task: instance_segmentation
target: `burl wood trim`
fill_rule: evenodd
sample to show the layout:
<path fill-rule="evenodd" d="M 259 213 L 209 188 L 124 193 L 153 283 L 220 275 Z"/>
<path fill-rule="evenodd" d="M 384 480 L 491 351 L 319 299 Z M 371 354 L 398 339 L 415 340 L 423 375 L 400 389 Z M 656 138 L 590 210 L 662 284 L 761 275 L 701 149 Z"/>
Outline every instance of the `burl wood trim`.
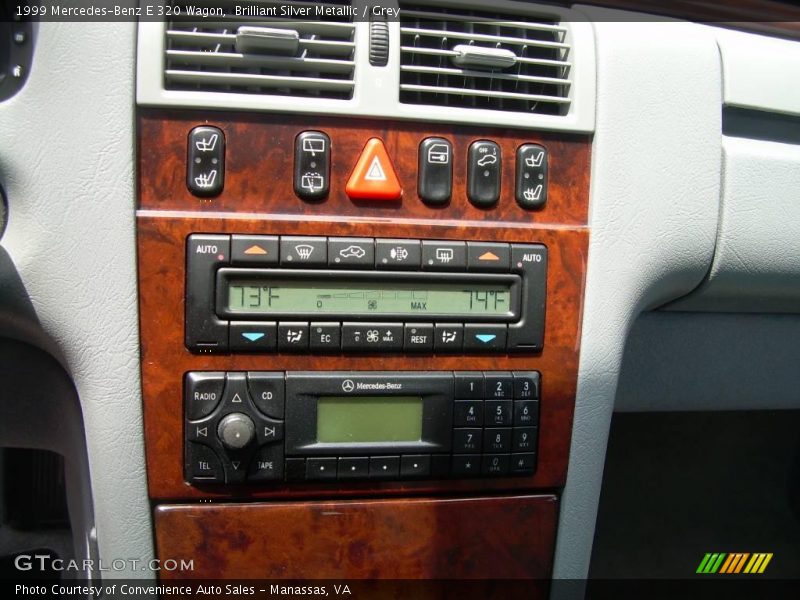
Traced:
<path fill-rule="evenodd" d="M 139 124 L 140 209 L 200 211 L 212 213 L 228 212 L 391 219 L 401 218 L 537 224 L 586 225 L 587 219 L 590 145 L 588 136 L 536 132 L 517 129 L 481 128 L 417 122 L 305 116 L 182 110 L 174 111 L 148 109 L 141 112 Z M 222 193 L 214 199 L 200 199 L 190 194 L 186 185 L 187 136 L 193 127 L 206 124 L 221 128 L 226 138 L 225 184 Z M 345 192 L 345 185 L 367 141 L 374 136 L 383 140 L 403 188 L 402 201 L 350 201 Z M 330 192 L 326 201 L 306 202 L 295 195 L 293 187 L 294 144 L 297 134 L 307 130 L 323 131 L 330 137 L 332 151 Z M 417 196 L 418 146 L 428 136 L 444 137 L 453 143 L 453 195 L 449 205 L 437 208 L 425 205 Z M 467 150 L 472 141 L 491 139 L 500 145 L 502 154 L 501 198 L 495 208 L 481 209 L 469 204 L 466 194 Z M 530 211 L 520 208 L 514 199 L 515 151 L 523 143 L 540 143 L 549 151 L 549 199 L 543 209 Z"/>
<path fill-rule="evenodd" d="M 192 505 L 158 506 L 155 511 L 155 526 L 158 557 L 194 559 L 194 571 L 184 573 L 161 571 L 162 580 L 181 577 L 212 579 L 472 579 L 546 579 L 550 576 L 559 502 L 553 495 L 456 499 L 410 499 L 304 502 L 236 505 Z M 532 587 L 530 597 L 540 597 Z"/>
<path fill-rule="evenodd" d="M 139 293 L 145 438 L 150 497 L 158 499 L 240 498 L 399 495 L 502 489 L 556 489 L 565 483 L 577 377 L 581 317 L 588 238 L 588 228 L 528 228 L 453 221 L 434 224 L 409 221 L 371 222 L 342 219 L 298 220 L 290 216 L 248 216 L 220 218 L 212 214 L 177 215 L 143 211 L 138 216 Z M 192 355 L 184 346 L 185 237 L 194 232 L 201 232 L 396 237 L 544 243 L 549 248 L 545 340 L 542 354 L 442 356 L 414 355 L 353 356 L 275 355 Z M 193 370 L 237 371 L 256 370 L 465 370 L 540 370 L 543 377 L 538 468 L 533 477 L 406 482 L 320 483 L 242 486 L 191 486 L 183 481 L 183 415 L 182 382 L 184 373 Z"/>

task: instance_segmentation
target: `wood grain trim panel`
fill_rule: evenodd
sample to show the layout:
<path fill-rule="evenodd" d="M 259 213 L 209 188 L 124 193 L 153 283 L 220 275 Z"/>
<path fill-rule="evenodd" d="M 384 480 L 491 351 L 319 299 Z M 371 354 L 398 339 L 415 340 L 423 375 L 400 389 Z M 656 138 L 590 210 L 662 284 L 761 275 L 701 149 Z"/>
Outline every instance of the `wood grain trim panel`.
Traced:
<path fill-rule="evenodd" d="M 552 224 L 575 226 L 587 225 L 590 137 L 504 129 L 480 128 L 397 121 L 319 117 L 310 122 L 308 117 L 252 113 L 216 113 L 211 111 L 142 110 L 139 122 L 140 173 L 139 178 L 140 208 L 154 210 L 199 211 L 207 213 L 241 213 L 347 217 L 363 219 L 421 219 L 525 224 L 529 226 Z M 186 186 L 187 136 L 192 128 L 204 124 L 218 126 L 226 135 L 225 185 L 223 192 L 214 199 L 200 199 L 190 194 Z M 383 140 L 404 190 L 402 201 L 350 201 L 345 192 L 345 185 L 367 141 L 373 136 Z M 295 136 L 306 130 L 323 131 L 330 137 L 332 153 L 330 194 L 325 201 L 307 202 L 295 196 L 292 177 Z M 430 136 L 444 137 L 453 143 L 453 192 L 451 202 L 446 206 L 434 208 L 422 203 L 417 194 L 418 146 L 423 139 Z M 493 209 L 480 209 L 469 203 L 466 194 L 466 168 L 468 147 L 474 140 L 489 139 L 498 143 L 502 153 L 501 199 Z M 548 202 L 542 209 L 531 211 L 520 208 L 514 199 L 515 153 L 521 143 L 541 143 L 550 153 Z"/>
<path fill-rule="evenodd" d="M 334 579 L 338 580 L 379 579 L 546 579 L 550 577 L 558 504 L 554 495 L 450 499 L 367 500 L 229 505 L 180 505 L 155 507 L 155 529 L 158 556 L 194 559 L 194 571 L 187 573 L 161 571 L 161 578 L 248 579 Z M 526 597 L 541 597 L 534 586 Z"/>
<path fill-rule="evenodd" d="M 150 496 L 157 499 L 298 497 L 375 494 L 393 495 L 468 490 L 554 488 L 564 485 L 568 455 L 577 377 L 579 337 L 588 241 L 587 228 L 560 228 L 488 227 L 458 222 L 436 224 L 378 223 L 260 218 L 218 218 L 212 215 L 181 216 L 146 212 L 138 216 L 138 238 L 144 420 Z M 541 242 L 549 248 L 548 286 L 544 351 L 540 354 L 444 356 L 408 355 L 363 356 L 263 355 L 192 355 L 183 344 L 185 258 L 185 239 L 192 232 L 289 234 L 500 240 L 510 242 Z M 351 484 L 262 485 L 238 489 L 218 486 L 194 487 L 183 482 L 182 374 L 191 370 L 458 370 L 466 368 L 478 370 L 540 370 L 543 378 L 538 471 L 533 477 L 495 479 Z"/>

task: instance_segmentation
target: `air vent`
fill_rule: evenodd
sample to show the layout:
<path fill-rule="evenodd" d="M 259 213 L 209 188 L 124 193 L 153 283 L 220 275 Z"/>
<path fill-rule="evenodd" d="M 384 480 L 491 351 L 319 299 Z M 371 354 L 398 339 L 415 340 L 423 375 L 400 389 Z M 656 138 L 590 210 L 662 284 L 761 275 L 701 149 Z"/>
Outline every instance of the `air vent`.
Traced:
<path fill-rule="evenodd" d="M 345 99 L 352 99 L 354 83 L 354 25 L 349 14 L 349 1 L 330 0 L 326 3 L 264 0 L 244 4 L 233 1 L 219 0 L 207 2 L 196 1 L 190 6 L 178 1 L 174 4 L 179 15 L 168 22 L 166 31 L 164 89 L 172 90 Z M 286 14 L 292 9 L 308 8 L 316 16 L 320 7 L 327 15 L 293 20 Z M 192 16 L 199 6 L 208 16 Z M 237 16 L 237 4 L 246 12 Z"/>
<path fill-rule="evenodd" d="M 489 14 L 478 11 L 401 4 L 401 49 L 400 102 L 406 103 L 520 112 L 549 115 L 564 115 L 569 111 L 571 77 L 570 46 L 567 40 L 567 29 L 557 21 L 537 19 L 531 15 L 511 14 Z"/>

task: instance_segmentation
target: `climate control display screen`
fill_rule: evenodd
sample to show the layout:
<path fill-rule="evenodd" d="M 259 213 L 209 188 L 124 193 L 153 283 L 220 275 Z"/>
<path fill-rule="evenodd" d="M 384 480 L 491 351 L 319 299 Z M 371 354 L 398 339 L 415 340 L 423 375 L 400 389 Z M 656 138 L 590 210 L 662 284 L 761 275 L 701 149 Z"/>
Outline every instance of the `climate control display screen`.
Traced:
<path fill-rule="evenodd" d="M 338 314 L 425 316 L 471 317 L 477 315 L 508 315 L 511 309 L 511 283 L 498 283 L 486 284 L 454 282 L 403 282 L 349 281 L 344 279 L 331 282 L 292 280 L 248 280 L 241 281 L 232 280 L 229 284 L 227 310 L 251 313 L 291 315 Z"/>

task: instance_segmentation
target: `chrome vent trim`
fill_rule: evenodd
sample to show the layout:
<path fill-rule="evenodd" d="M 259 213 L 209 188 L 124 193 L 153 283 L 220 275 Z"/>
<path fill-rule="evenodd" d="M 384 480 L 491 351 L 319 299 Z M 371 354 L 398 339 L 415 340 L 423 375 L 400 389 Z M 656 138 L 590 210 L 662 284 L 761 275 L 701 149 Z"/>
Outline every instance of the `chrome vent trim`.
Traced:
<path fill-rule="evenodd" d="M 407 3 L 400 3 L 400 85 L 399 98 L 401 103 L 528 113 L 557 116 L 568 114 L 572 100 L 572 47 L 567 28 L 556 19 L 540 18 L 525 12 L 513 13 L 499 8 L 496 16 L 480 10 L 468 10 L 458 6 L 424 6 Z M 474 47 L 478 59 L 482 49 L 489 65 L 491 50 L 499 49 L 515 57 L 506 68 L 481 67 L 479 59 L 468 65 L 470 58 L 464 56 L 464 46 Z"/>
<path fill-rule="evenodd" d="M 233 0 L 195 0 L 191 5 L 214 9 L 222 9 L 224 17 L 198 18 L 187 15 L 187 6 L 177 0 L 172 4 L 180 8 L 180 17 L 173 17 L 166 25 L 164 59 L 164 86 L 166 90 L 194 92 L 220 92 L 240 94 L 291 96 L 347 100 L 353 97 L 355 82 L 355 25 L 350 16 L 333 16 L 324 21 L 298 21 L 276 16 L 235 16 L 237 3 Z M 296 51 L 288 54 L 284 51 L 264 49 L 245 53 L 237 51 L 237 32 L 250 33 L 260 27 L 297 34 Z M 284 6 L 305 7 L 343 7 L 351 5 L 349 0 L 330 0 L 318 3 L 289 0 L 257 0 L 247 4 L 260 10 L 275 7 L 278 15 Z"/>

